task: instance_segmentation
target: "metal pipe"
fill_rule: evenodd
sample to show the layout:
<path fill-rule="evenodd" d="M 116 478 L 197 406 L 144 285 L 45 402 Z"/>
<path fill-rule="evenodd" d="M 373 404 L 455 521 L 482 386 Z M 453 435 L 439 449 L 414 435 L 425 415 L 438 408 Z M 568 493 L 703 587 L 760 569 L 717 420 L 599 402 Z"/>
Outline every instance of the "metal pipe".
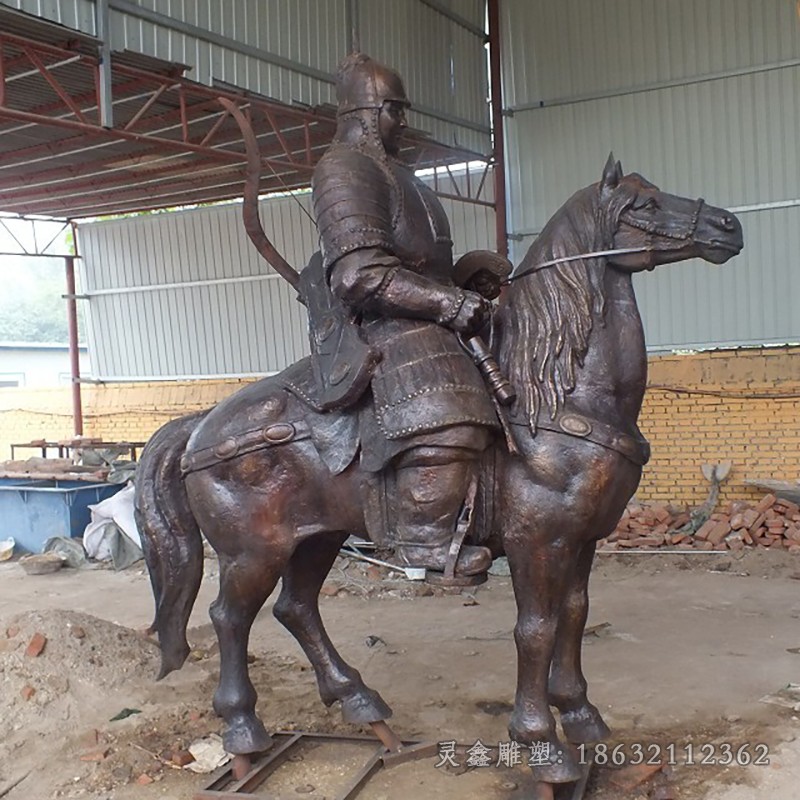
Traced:
<path fill-rule="evenodd" d="M 800 65 L 800 59 L 789 60 L 769 63 L 674 79 L 597 92 L 587 93 L 570 97 L 562 97 L 550 99 L 542 99 L 519 104 L 509 107 L 508 111 L 511 115 L 521 112 L 532 111 L 605 99 L 609 99 L 673 88 L 682 88 L 689 85 L 786 69 L 793 69 Z"/>
<path fill-rule="evenodd" d="M 736 214 L 742 214 L 786 209 L 800 206 L 800 198 L 790 199 L 727 207 L 729 212 Z M 541 233 L 541 229 L 524 229 L 519 231 L 509 232 L 508 237 L 515 240 L 521 240 L 525 238 L 537 237 Z"/>
<path fill-rule="evenodd" d="M 3 128 L 4 135 L 38 127 L 38 123 L 25 123 L 9 128 Z M 114 101 L 114 104 L 123 104 L 148 97 L 152 94 L 149 92 L 138 95 L 132 95 L 126 96 Z M 92 105 L 80 108 L 84 114 L 98 109 L 97 102 Z M 52 115 L 52 117 L 62 119 L 71 116 L 71 112 L 58 115 Z M 32 148 L 25 148 L 25 152 L 30 152 Z M 39 145 L 40 149 L 45 149 L 45 148 Z M 51 114 L 46 116 L 51 119 Z M 43 110 L 39 109 L 40 113 Z"/>
<path fill-rule="evenodd" d="M 136 142 L 163 146 L 166 149 L 207 154 L 219 159 L 235 163 L 244 163 L 245 159 L 243 153 L 215 148 L 202 147 L 191 143 L 172 140 L 146 134 L 140 134 L 129 131 L 114 129 L 112 136 Z M 34 113 L 21 111 L 13 109 L 2 109 L 0 116 L 21 121 L 53 126 L 88 134 L 101 135 L 111 135 L 110 131 L 92 124 L 63 119 L 57 119 Z"/>
<path fill-rule="evenodd" d="M 269 273 L 256 275 L 169 283 L 101 289 L 88 292 L 84 295 L 89 298 L 104 296 L 135 294 L 171 290 L 180 290 L 199 287 L 229 285 L 258 282 L 280 278 L 279 273 Z"/>
<path fill-rule="evenodd" d="M 74 432 L 76 436 L 83 435 L 83 419 L 81 395 L 79 353 L 76 294 L 75 267 L 75 256 L 65 256 L 67 292 L 67 314 L 70 362 Z"/>
<path fill-rule="evenodd" d="M 92 381 L 103 384 L 124 383 L 159 382 L 192 381 L 203 380 L 258 379 L 275 375 L 277 371 L 266 371 L 264 372 L 248 372 L 175 374 L 149 375 L 101 375 Z M 158 413 L 169 414 L 174 414 L 173 411 L 166 410 Z"/>
<path fill-rule="evenodd" d="M 500 40 L 500 17 L 499 8 L 500 0 L 488 0 L 489 47 L 490 65 L 490 86 L 492 117 L 492 129 L 496 226 L 496 248 L 498 253 L 507 257 L 508 251 L 505 162 L 501 63 Z"/>
<path fill-rule="evenodd" d="M 26 78 L 41 74 L 41 70 L 39 68 L 35 68 L 26 71 L 14 74 L 5 78 L 6 84 Z M 82 56 L 76 55 L 57 62 L 45 65 L 46 70 L 51 71 L 57 68 L 82 60 Z"/>

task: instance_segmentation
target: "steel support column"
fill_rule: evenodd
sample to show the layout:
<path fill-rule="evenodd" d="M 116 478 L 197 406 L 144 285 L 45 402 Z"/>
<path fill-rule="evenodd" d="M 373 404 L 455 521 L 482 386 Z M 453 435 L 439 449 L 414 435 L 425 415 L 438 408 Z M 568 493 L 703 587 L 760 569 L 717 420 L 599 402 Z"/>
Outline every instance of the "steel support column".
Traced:
<path fill-rule="evenodd" d="M 100 113 L 100 123 L 103 128 L 114 128 L 112 86 L 112 80 L 110 15 L 109 0 L 95 0 L 95 24 L 98 37 L 101 41 L 99 65 L 99 85 L 98 89 Z"/>
<path fill-rule="evenodd" d="M 77 315 L 76 289 L 74 256 L 65 256 L 67 292 L 67 314 L 71 380 L 74 429 L 75 435 L 83 435 L 83 421 L 80 380 L 79 349 Z"/>
<path fill-rule="evenodd" d="M 502 89 L 500 37 L 500 0 L 488 0 L 489 53 L 490 57 L 490 86 L 492 117 L 492 131 L 496 220 L 496 231 L 497 251 L 503 255 L 508 255 L 507 215 L 505 169 L 505 158 Z"/>

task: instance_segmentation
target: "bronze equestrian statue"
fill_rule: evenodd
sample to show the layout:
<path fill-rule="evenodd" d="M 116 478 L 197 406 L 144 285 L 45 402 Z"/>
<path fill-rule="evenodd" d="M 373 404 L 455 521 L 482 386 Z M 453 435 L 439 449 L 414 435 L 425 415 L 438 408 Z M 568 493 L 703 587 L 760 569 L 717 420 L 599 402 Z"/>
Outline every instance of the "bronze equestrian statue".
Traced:
<path fill-rule="evenodd" d="M 248 676 L 247 645 L 253 619 L 282 577 L 274 615 L 295 636 L 314 667 L 323 703 L 340 702 L 345 720 L 358 724 L 381 722 L 392 714 L 386 703 L 337 652 L 325 631 L 318 608 L 318 592 L 348 534 L 371 537 L 396 548 L 402 560 L 441 571 L 448 558 L 454 579 L 485 570 L 489 556 L 508 555 L 517 605 L 518 683 L 509 733 L 520 744 L 549 743 L 552 762 L 533 768 L 536 779 L 553 783 L 576 781 L 580 772 L 573 753 L 559 742 L 551 706 L 556 706 L 569 742 L 595 743 L 609 734 L 598 709 L 589 702 L 581 664 L 581 643 L 588 610 L 587 585 L 597 540 L 611 533 L 639 482 L 650 449 L 636 425 L 645 389 L 647 363 L 642 326 L 632 286 L 633 273 L 696 257 L 721 264 L 742 250 L 742 229 L 735 215 L 705 203 L 669 195 L 609 158 L 600 182 L 578 192 L 554 215 L 520 264 L 491 319 L 487 299 L 457 283 L 447 222 L 440 204 L 394 157 L 407 101 L 399 77 L 376 63 L 351 57 L 339 77 L 341 116 L 336 140 L 314 175 L 314 201 L 324 250 L 303 272 L 302 293 L 312 312 L 312 355 L 273 377 L 250 384 L 209 411 L 170 422 L 153 435 L 143 454 L 137 475 L 136 508 L 156 602 L 155 623 L 162 649 L 161 677 L 182 666 L 189 652 L 185 630 L 204 570 L 201 530 L 220 557 L 220 591 L 210 611 L 220 645 L 220 679 L 213 706 L 226 722 L 225 748 L 236 755 L 269 749 L 270 738 L 255 712 L 256 694 Z M 475 368 L 460 345 L 485 323 L 493 355 L 519 395 L 508 409 L 493 401 Z M 490 297 L 504 271 L 501 261 L 478 255 L 466 261 L 461 275 L 479 276 Z"/>

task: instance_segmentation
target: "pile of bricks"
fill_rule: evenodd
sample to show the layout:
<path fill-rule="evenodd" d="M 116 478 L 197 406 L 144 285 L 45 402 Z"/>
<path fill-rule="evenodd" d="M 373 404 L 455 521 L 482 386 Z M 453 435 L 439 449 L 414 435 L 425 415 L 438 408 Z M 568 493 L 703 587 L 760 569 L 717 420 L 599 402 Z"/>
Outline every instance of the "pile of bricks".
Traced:
<path fill-rule="evenodd" d="M 725 551 L 730 550 L 742 550 L 747 547 L 784 548 L 791 552 L 800 552 L 800 505 L 768 493 L 755 505 L 739 501 L 732 502 L 724 510 L 713 513 L 700 526 L 697 512 L 679 511 L 667 506 L 631 504 L 626 510 L 615 531 L 599 543 L 600 547 L 613 550 L 666 548 Z"/>

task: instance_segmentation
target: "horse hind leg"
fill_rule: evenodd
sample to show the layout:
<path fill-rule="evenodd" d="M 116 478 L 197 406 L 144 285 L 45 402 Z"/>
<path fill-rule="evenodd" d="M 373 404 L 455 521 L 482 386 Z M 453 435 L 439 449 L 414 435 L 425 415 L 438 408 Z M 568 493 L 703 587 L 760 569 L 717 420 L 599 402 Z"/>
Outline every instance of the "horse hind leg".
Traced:
<path fill-rule="evenodd" d="M 589 609 L 588 583 L 596 546 L 595 542 L 588 542 L 580 554 L 573 579 L 570 585 L 561 610 L 557 632 L 553 660 L 548 685 L 549 702 L 559 710 L 562 728 L 567 739 L 573 743 L 593 744 L 604 740 L 611 734 L 598 709 L 587 698 L 587 682 L 583 674 L 581 660 L 582 640 Z"/>
<path fill-rule="evenodd" d="M 288 558 L 262 541 L 251 540 L 254 545 L 239 550 L 235 556 L 223 552 L 219 554 L 220 574 L 220 587 L 218 597 L 211 606 L 210 613 L 220 647 L 220 678 L 213 702 L 214 710 L 225 720 L 226 728 L 223 737 L 223 744 L 227 752 L 238 755 L 263 752 L 271 746 L 272 740 L 255 712 L 257 694 L 248 674 L 247 651 L 250 631 L 255 617 L 275 587 Z"/>
<path fill-rule="evenodd" d="M 297 640 L 314 668 L 321 698 L 326 706 L 340 700 L 344 720 L 349 723 L 364 724 L 385 720 L 392 716 L 392 711 L 378 693 L 365 685 L 359 672 L 344 661 L 329 638 L 320 615 L 318 600 L 320 589 L 334 562 L 340 548 L 348 534 L 321 534 L 300 544 L 293 553 L 283 577 L 283 587 L 273 610 L 274 615 Z"/>

